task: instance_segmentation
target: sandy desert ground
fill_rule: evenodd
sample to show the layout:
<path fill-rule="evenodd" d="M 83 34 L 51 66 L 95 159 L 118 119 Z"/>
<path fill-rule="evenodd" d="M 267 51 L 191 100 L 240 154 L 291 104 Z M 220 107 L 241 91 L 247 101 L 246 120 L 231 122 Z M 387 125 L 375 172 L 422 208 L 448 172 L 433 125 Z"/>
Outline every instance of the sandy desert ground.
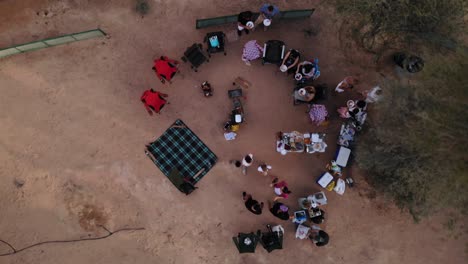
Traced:
<path fill-rule="evenodd" d="M 271 1 L 282 9 L 317 8 L 311 19 L 280 22 L 266 32 L 259 30 L 227 44 L 227 56 L 217 54 L 195 74 L 185 63 L 171 85 L 162 85 L 151 70 L 153 58 L 164 55 L 178 59 L 190 44 L 201 41 L 207 32 L 218 29 L 232 33 L 233 25 L 195 30 L 195 19 L 234 14 L 246 9 L 258 9 L 262 1 L 197 1 L 191 0 L 149 1 L 151 9 L 144 19 L 134 11 L 134 0 L 93 1 L 81 0 L 52 1 L 40 0 L 1 0 L 0 5 L 0 48 L 7 46 L 99 27 L 109 34 L 109 38 L 99 38 L 8 57 L 0 61 L 0 238 L 19 248 L 42 241 L 96 236 L 106 234 L 96 226 L 103 225 L 113 230 L 123 227 L 145 227 L 144 231 L 116 234 L 106 239 L 72 244 L 43 245 L 11 256 L 0 257 L 0 263 L 61 263 L 208 263 L 212 264 L 231 263 L 362 263 L 391 264 L 466 263 L 468 247 L 466 229 L 459 220 L 454 231 L 444 227 L 445 218 L 431 217 L 416 225 L 409 214 L 402 212 L 370 188 L 355 167 L 347 170 L 359 184 L 341 196 L 329 192 L 329 204 L 324 207 L 328 218 L 322 226 L 331 236 L 330 244 L 322 248 L 294 238 L 294 224 L 276 219 L 267 211 L 257 217 L 246 210 L 241 199 L 242 190 L 253 193 L 256 199 L 266 202 L 274 197 L 268 179 L 251 170 L 246 176 L 229 164 L 229 160 L 253 152 L 257 161 L 266 161 L 274 167 L 272 173 L 287 180 L 293 192 L 286 204 L 295 207 L 297 198 L 320 190 L 314 181 L 334 154 L 340 120 L 333 110 L 348 99 L 358 97 L 357 92 L 331 96 L 327 104 L 333 122 L 326 128 L 317 128 L 308 121 L 304 106 L 293 106 L 291 100 L 292 80 L 278 73 L 273 65 L 262 66 L 258 61 L 248 68 L 240 59 L 243 44 L 248 40 L 280 39 L 311 57 L 319 57 L 322 73 L 320 80 L 334 87 L 345 75 L 356 75 L 361 81 L 358 90 L 367 89 L 378 83 L 380 76 L 365 56 L 339 42 L 340 22 L 329 8 L 316 1 Z M 162 134 L 178 118 L 182 119 L 218 156 L 219 162 L 198 184 L 199 189 L 189 196 L 180 193 L 144 154 L 144 145 Z M 259 247 L 256 254 L 239 255 L 230 238 L 240 232 L 250 232 L 274 223 L 281 223 L 286 228 L 284 250 L 268 253 Z M 235 76 L 242 76 L 252 82 L 245 104 L 248 120 L 235 141 L 225 141 L 222 134 L 222 125 L 231 106 L 226 94 Z M 292 131 L 326 131 L 328 148 L 324 154 L 289 154 L 283 157 L 275 151 L 275 132 Z M 150 87 L 168 93 L 170 103 L 158 116 L 149 116 L 139 100 L 141 93 Z M 210 81 L 216 90 L 213 98 L 205 98 L 196 86 L 205 80 Z M 316 33 L 308 37 L 303 31 L 311 29 Z M 0 254 L 10 249 L 5 245 L 0 245 Z M 15 186 L 15 181 L 25 183 L 22 187 Z"/>

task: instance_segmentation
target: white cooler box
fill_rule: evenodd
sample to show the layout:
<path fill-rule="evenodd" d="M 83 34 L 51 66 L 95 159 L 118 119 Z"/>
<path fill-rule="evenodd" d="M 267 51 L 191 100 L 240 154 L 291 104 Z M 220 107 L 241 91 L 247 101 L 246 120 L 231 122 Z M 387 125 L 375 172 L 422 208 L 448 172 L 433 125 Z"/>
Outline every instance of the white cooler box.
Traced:
<path fill-rule="evenodd" d="M 335 160 L 338 166 L 339 165 L 341 167 L 346 167 L 349 159 L 350 158 L 351 150 L 348 148 L 341 146 L 339 146 L 339 147 L 336 154 Z"/>

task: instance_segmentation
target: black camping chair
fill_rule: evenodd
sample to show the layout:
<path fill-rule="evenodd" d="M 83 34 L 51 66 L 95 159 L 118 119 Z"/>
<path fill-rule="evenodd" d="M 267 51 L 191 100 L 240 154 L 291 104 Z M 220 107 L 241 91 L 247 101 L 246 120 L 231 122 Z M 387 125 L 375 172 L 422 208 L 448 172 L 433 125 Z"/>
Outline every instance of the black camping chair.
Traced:
<path fill-rule="evenodd" d="M 267 225 L 268 232 L 261 232 L 259 229 L 257 232 L 257 236 L 259 239 L 260 244 L 270 253 L 272 251 L 278 249 L 283 249 L 282 244 L 283 246 L 283 232 L 281 231 L 272 231 L 271 225 Z"/>
<path fill-rule="evenodd" d="M 232 237 L 232 239 L 238 250 L 240 254 L 245 253 L 255 253 L 255 251 L 258 241 L 258 237 L 252 232 L 250 233 L 239 233 L 237 237 Z"/>
<path fill-rule="evenodd" d="M 184 55 L 181 59 L 185 62 L 189 62 L 191 64 L 191 68 L 196 72 L 197 72 L 198 67 L 205 62 L 209 62 L 209 60 L 203 52 L 202 48 L 202 44 L 200 44 L 194 43 L 192 46 L 188 47 L 184 53 Z"/>
<path fill-rule="evenodd" d="M 225 50 L 225 42 L 226 36 L 223 32 L 219 31 L 220 32 L 213 32 L 207 33 L 204 39 L 204 42 L 207 43 L 207 52 L 209 57 L 211 57 L 211 54 L 214 53 L 223 52 L 225 56 L 227 54 Z"/>
<path fill-rule="evenodd" d="M 283 60 L 285 53 L 285 49 L 286 47 L 284 42 L 283 41 L 275 40 L 268 40 L 264 45 L 264 49 L 263 53 L 262 64 L 275 64 L 279 66 L 280 66 Z"/>

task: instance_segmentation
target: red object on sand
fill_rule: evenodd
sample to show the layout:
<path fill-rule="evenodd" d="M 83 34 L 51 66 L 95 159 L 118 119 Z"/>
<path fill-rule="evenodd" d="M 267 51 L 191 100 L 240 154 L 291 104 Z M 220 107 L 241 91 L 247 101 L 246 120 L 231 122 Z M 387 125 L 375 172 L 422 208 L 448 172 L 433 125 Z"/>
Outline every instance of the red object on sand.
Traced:
<path fill-rule="evenodd" d="M 164 80 L 170 81 L 178 70 L 177 66 L 179 62 L 175 60 L 169 59 L 169 58 L 165 56 L 161 56 L 160 58 L 155 60 L 154 63 L 154 69 L 156 74 L 161 81 L 164 82 Z"/>
<path fill-rule="evenodd" d="M 152 90 L 147 90 L 143 93 L 141 97 L 141 101 L 144 103 L 145 107 L 150 114 L 152 114 L 151 110 L 155 111 L 157 114 L 161 110 L 166 103 L 167 102 L 163 97 L 163 96 L 167 96 L 151 89 Z"/>

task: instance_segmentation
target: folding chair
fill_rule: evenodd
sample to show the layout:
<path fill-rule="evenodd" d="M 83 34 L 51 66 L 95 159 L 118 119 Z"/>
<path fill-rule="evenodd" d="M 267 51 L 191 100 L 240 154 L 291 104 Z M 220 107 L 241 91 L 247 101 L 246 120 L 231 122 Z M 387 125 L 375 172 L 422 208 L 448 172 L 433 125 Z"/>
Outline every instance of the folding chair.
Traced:
<path fill-rule="evenodd" d="M 188 47 L 184 53 L 184 55 L 181 59 L 185 62 L 189 62 L 191 64 L 191 68 L 196 72 L 197 72 L 198 67 L 204 63 L 205 62 L 209 62 L 209 60 L 205 55 L 202 48 L 202 44 L 200 44 L 194 43 L 192 46 Z"/>

